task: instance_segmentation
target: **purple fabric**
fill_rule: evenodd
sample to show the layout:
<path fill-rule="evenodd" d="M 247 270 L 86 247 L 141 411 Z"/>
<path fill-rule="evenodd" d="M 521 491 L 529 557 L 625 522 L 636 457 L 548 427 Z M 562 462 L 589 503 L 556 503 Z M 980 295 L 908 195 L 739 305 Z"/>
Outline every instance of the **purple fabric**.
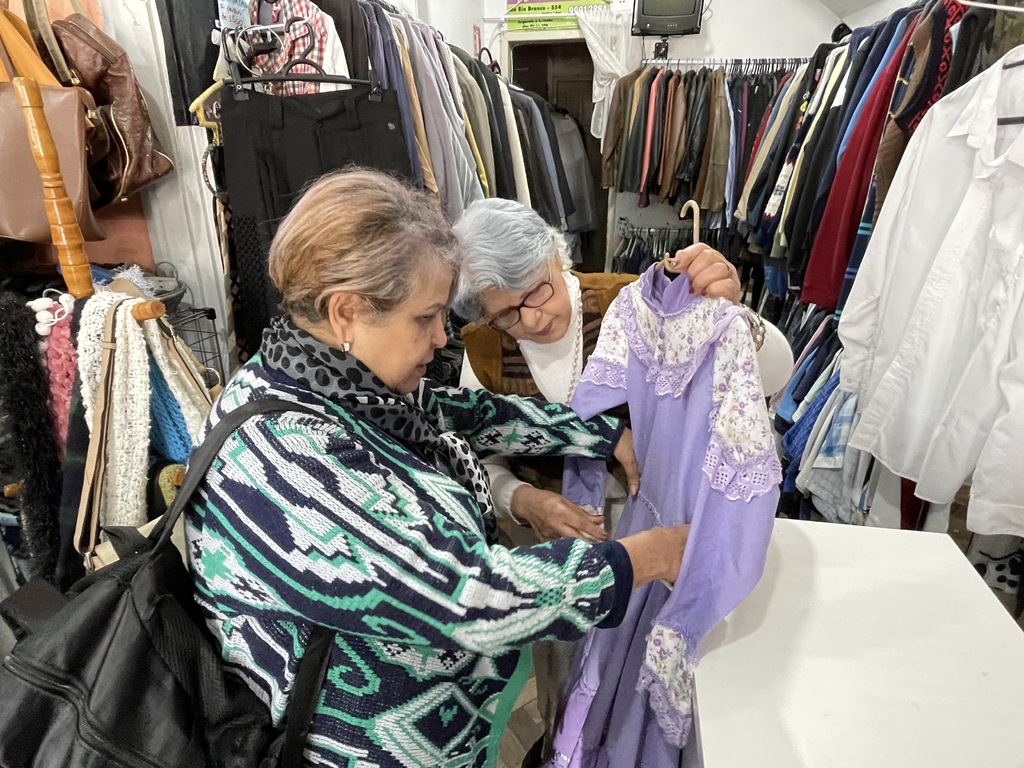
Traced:
<path fill-rule="evenodd" d="M 692 679 L 699 646 L 705 635 L 749 594 L 762 574 L 776 508 L 781 472 L 761 390 L 755 351 L 743 310 L 723 301 L 691 296 L 685 275 L 673 281 L 654 267 L 620 293 L 602 323 L 601 337 L 571 404 L 584 418 L 628 402 L 642 479 L 640 493 L 627 504 L 616 534 L 619 539 L 660 525 L 692 524 L 691 532 L 675 589 L 656 582 L 634 591 L 624 619 L 618 628 L 592 631 L 585 640 L 570 681 L 568 702 L 550 766 L 597 768 L 677 765 L 692 723 Z M 581 505 L 603 510 L 603 484 L 594 480 L 604 469 L 600 462 L 569 460 L 566 464 L 563 495 Z"/>

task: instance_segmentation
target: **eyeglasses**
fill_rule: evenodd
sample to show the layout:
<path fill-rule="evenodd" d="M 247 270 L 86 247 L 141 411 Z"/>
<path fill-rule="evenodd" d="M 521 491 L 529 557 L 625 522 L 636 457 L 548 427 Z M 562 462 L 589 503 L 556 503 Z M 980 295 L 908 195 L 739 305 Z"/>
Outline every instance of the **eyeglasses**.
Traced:
<path fill-rule="evenodd" d="M 520 304 L 507 309 L 488 320 L 487 325 L 497 330 L 506 331 L 510 329 L 521 321 L 521 309 L 526 308 L 540 308 L 552 298 L 555 291 L 552 279 L 549 272 L 549 278 L 530 291 Z"/>

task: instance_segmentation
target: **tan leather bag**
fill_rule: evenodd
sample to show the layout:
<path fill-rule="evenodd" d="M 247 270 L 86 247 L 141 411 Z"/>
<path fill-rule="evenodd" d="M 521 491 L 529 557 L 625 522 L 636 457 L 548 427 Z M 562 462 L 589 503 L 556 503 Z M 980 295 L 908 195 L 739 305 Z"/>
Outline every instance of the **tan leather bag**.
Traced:
<path fill-rule="evenodd" d="M 99 195 L 93 202 L 96 209 L 113 202 L 126 199 L 151 182 L 173 171 L 173 164 L 154 131 L 145 98 L 137 81 L 127 52 L 82 14 L 76 13 L 63 20 L 56 21 L 51 25 L 75 84 L 80 83 L 94 98 L 110 139 L 109 152 L 89 169 Z"/>
<path fill-rule="evenodd" d="M 0 237 L 45 244 L 53 241 L 44 206 L 42 181 L 31 152 L 23 114 L 10 81 L 15 76 L 29 77 L 38 81 L 43 96 L 44 110 L 57 146 L 62 176 L 84 236 L 86 240 L 102 240 L 105 235 L 94 218 L 90 204 L 86 152 L 86 112 L 93 104 L 92 97 L 81 88 L 62 88 L 40 60 L 26 25 L 9 11 L 0 10 L 0 151 L 2 155 L 2 171 L 0 175 Z"/>

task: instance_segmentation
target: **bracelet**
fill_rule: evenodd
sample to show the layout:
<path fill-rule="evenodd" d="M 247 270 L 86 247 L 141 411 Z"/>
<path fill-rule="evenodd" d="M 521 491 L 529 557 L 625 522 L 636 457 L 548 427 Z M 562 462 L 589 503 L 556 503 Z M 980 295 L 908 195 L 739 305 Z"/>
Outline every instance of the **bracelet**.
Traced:
<path fill-rule="evenodd" d="M 747 317 L 756 350 L 760 351 L 764 343 L 766 336 L 766 327 L 762 318 L 752 309 L 747 309 Z"/>

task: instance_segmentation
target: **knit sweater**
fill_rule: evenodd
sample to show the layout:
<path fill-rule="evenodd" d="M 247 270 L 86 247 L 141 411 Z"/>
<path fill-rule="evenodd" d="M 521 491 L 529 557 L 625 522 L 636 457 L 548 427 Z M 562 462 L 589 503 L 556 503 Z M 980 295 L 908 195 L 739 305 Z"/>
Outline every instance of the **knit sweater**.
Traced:
<path fill-rule="evenodd" d="M 410 448 L 334 402 L 265 367 L 258 355 L 236 374 L 216 404 L 203 433 L 247 400 L 275 397 L 310 405 L 330 420 L 289 412 L 251 418 L 227 440 L 191 507 L 186 525 L 190 566 L 195 576 L 198 600 L 226 661 L 270 708 L 275 723 L 281 724 L 311 624 L 320 624 L 338 631 L 305 753 L 307 764 L 334 766 L 493 766 L 506 720 L 529 670 L 528 644 L 546 638 L 578 639 L 592 626 L 617 626 L 628 601 L 633 572 L 622 545 L 563 540 L 515 550 L 487 546 L 482 518 L 472 493 Z M 583 421 L 564 406 L 426 384 L 418 395 L 418 405 L 439 417 L 440 424 L 465 436 L 482 457 L 496 453 L 608 457 L 622 429 L 612 418 Z"/>

